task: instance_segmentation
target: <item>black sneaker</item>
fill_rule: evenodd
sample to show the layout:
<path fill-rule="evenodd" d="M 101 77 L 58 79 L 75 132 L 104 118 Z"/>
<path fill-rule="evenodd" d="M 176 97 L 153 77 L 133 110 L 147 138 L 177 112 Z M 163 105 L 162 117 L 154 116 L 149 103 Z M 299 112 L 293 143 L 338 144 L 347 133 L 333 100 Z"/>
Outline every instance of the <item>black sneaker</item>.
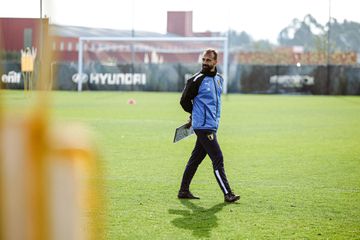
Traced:
<path fill-rule="evenodd" d="M 189 191 L 179 191 L 178 196 L 179 199 L 200 199 L 200 198 L 195 196 Z"/>
<path fill-rule="evenodd" d="M 240 196 L 236 195 L 232 193 L 229 193 L 224 196 L 224 201 L 230 203 L 237 201 L 240 199 Z"/>

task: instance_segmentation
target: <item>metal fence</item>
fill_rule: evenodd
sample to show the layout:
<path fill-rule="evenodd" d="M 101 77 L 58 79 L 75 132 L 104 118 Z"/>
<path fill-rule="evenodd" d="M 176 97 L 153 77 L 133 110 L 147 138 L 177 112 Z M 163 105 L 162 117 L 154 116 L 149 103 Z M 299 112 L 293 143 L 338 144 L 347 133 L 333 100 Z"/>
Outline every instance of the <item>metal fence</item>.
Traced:
<path fill-rule="evenodd" d="M 360 67 L 349 65 L 342 66 L 338 65 L 304 65 L 300 66 L 292 65 L 251 65 L 229 64 L 228 85 L 228 93 L 237 93 L 286 94 L 296 93 L 301 94 L 328 95 L 360 95 Z M 82 81 L 83 90 L 141 91 L 168 91 L 177 92 L 182 91 L 186 79 L 199 70 L 200 65 L 196 64 L 164 63 L 162 64 L 138 64 L 102 65 L 94 62 L 84 66 L 83 76 L 79 76 L 76 63 L 64 62 L 51 63 L 51 71 L 52 89 L 61 90 L 77 91 L 78 81 Z M 12 89 L 23 89 L 24 85 L 23 78 L 20 71 L 20 63 L 14 62 L 3 62 L 3 66 L 4 72 L 1 77 L 2 84 L 5 88 Z M 219 72 L 222 72 L 221 66 L 219 66 Z M 36 73 L 34 79 L 36 82 Z"/>

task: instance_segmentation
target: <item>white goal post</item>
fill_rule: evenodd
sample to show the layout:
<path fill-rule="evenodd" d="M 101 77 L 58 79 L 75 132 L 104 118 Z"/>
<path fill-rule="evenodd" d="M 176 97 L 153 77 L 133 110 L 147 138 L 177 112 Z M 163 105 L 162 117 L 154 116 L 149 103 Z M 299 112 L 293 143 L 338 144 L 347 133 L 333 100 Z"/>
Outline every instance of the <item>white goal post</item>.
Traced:
<path fill-rule="evenodd" d="M 190 41 L 197 42 L 223 42 L 223 64 L 222 73 L 224 80 L 223 92 L 227 94 L 228 70 L 228 37 L 79 37 L 78 44 L 78 73 L 81 77 L 83 73 L 83 61 L 84 41 L 105 41 L 140 42 L 192 42 Z M 82 82 L 80 79 L 78 82 L 78 91 L 82 91 Z"/>

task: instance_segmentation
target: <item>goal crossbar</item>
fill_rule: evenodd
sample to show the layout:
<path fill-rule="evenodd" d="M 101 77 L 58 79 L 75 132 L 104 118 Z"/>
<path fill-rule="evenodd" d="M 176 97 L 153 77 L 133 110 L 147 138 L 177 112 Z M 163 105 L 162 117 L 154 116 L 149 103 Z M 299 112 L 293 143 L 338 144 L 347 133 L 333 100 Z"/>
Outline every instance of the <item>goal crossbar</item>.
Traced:
<path fill-rule="evenodd" d="M 81 77 L 83 73 L 83 55 L 84 45 L 83 47 L 85 41 L 121 41 L 126 42 L 124 41 L 131 42 L 167 42 L 215 42 L 213 41 L 223 42 L 223 76 L 224 80 L 223 93 L 227 93 L 228 64 L 228 37 L 109 37 L 103 36 L 105 37 L 79 37 L 78 44 L 79 42 L 78 55 L 78 73 Z M 78 91 L 82 91 L 82 81 L 78 81 Z"/>

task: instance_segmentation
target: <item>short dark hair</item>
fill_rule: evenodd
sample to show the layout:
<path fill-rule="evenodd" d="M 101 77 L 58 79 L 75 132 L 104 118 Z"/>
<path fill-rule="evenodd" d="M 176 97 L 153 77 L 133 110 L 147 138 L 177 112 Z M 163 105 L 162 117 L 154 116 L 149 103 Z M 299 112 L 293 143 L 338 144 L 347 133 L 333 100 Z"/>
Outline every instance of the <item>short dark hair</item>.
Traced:
<path fill-rule="evenodd" d="M 218 53 L 215 49 L 211 48 L 209 48 L 204 51 L 204 55 L 210 53 L 212 53 L 214 56 L 214 60 L 217 60 Z"/>

